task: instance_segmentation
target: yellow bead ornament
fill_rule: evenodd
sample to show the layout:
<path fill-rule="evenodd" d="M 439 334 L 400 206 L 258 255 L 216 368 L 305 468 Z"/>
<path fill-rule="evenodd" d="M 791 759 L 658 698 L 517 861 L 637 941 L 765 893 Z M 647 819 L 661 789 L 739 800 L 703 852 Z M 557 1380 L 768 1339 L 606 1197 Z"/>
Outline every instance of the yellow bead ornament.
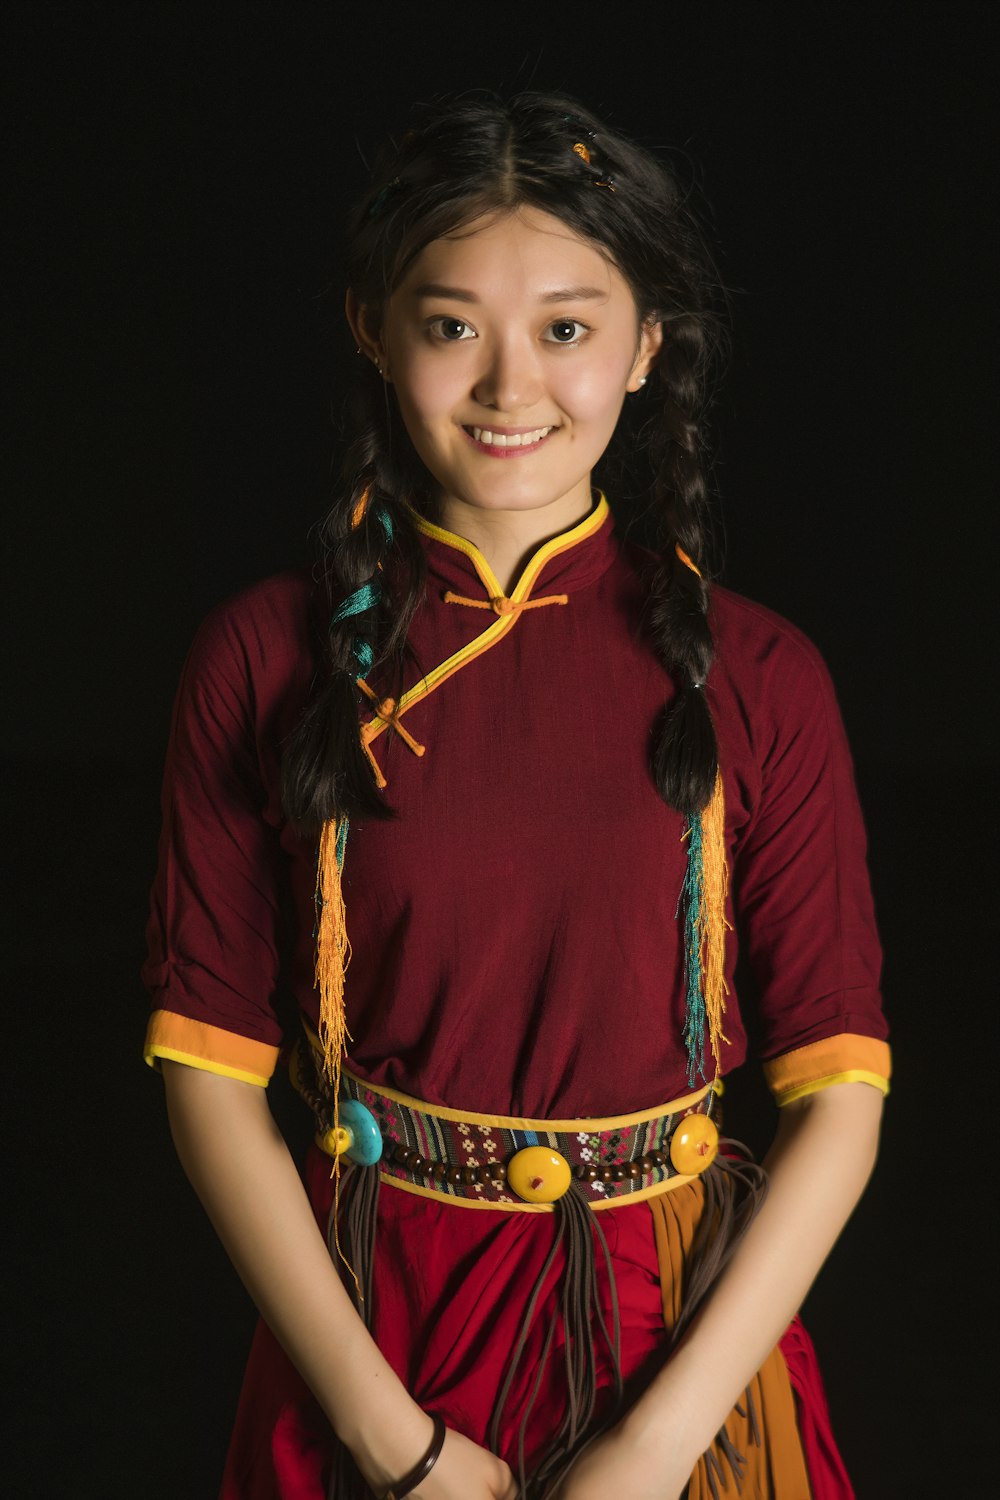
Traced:
<path fill-rule="evenodd" d="M 509 1187 L 523 1200 L 530 1203 L 552 1203 L 566 1194 L 570 1187 L 572 1174 L 569 1163 L 563 1155 L 549 1147 L 532 1146 L 521 1149 L 513 1156 L 507 1166 L 507 1179 Z"/>
<path fill-rule="evenodd" d="M 347 1151 L 352 1142 L 352 1136 L 345 1127 L 329 1128 L 319 1139 L 319 1144 L 322 1150 L 330 1157 L 339 1157 Z"/>
<path fill-rule="evenodd" d="M 712 1120 L 704 1114 L 693 1114 L 683 1118 L 676 1128 L 670 1140 L 670 1157 L 672 1165 L 679 1174 L 690 1176 L 701 1174 L 710 1166 L 718 1153 L 719 1145 L 718 1129 Z"/>

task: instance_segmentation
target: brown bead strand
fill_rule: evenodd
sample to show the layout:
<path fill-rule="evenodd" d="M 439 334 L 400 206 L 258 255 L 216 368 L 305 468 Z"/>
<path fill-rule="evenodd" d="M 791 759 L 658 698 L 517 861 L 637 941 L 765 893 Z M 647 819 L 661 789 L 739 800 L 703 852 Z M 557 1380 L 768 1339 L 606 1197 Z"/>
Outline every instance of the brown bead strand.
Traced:
<path fill-rule="evenodd" d="M 452 1185 L 488 1185 L 494 1182 L 503 1183 L 506 1179 L 506 1168 L 503 1162 L 491 1162 L 480 1166 L 472 1165 L 463 1166 L 441 1162 L 431 1162 L 404 1144 L 396 1144 L 391 1153 L 392 1160 L 412 1175 L 432 1178 L 436 1181 L 445 1181 Z"/>
<path fill-rule="evenodd" d="M 425 1177 L 454 1186 L 501 1185 L 506 1181 L 506 1165 L 501 1162 L 492 1162 L 478 1166 L 430 1161 L 404 1144 L 396 1144 L 391 1153 L 392 1159 L 412 1175 Z M 594 1163 L 574 1164 L 572 1174 L 583 1183 L 617 1184 L 626 1181 L 634 1181 L 665 1165 L 668 1153 L 661 1149 L 653 1149 L 639 1158 L 620 1163 L 599 1165 Z"/>
<path fill-rule="evenodd" d="M 326 1101 L 320 1093 L 316 1084 L 315 1064 L 310 1050 L 307 1061 L 305 1049 L 300 1042 L 297 1053 L 297 1089 L 301 1096 L 312 1111 L 316 1121 L 318 1133 L 323 1134 L 332 1127 L 332 1113 Z"/>

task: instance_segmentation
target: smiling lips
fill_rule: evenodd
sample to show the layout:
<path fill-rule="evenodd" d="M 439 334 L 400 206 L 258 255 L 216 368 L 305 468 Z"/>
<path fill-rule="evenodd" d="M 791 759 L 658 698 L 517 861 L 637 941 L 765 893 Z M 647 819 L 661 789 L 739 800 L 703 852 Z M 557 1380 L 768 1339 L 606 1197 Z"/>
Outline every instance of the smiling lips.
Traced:
<path fill-rule="evenodd" d="M 550 426 L 531 429 L 508 429 L 499 431 L 475 426 L 462 428 L 470 437 L 479 450 L 498 457 L 514 456 L 523 452 L 537 449 L 550 433 L 556 429 Z"/>

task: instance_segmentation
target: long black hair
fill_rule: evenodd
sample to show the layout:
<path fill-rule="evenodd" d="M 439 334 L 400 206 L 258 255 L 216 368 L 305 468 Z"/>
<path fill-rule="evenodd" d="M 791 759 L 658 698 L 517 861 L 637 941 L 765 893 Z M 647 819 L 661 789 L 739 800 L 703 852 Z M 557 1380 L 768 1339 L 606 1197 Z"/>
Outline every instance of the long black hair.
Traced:
<path fill-rule="evenodd" d="M 556 217 L 611 258 L 631 288 L 641 321 L 663 324 L 664 342 L 642 400 L 648 409 L 641 445 L 649 460 L 658 565 L 650 580 L 649 626 L 653 645 L 677 689 L 654 731 L 650 762 L 664 802 L 690 817 L 702 809 L 712 793 L 718 764 L 715 732 L 704 689 L 714 655 L 709 619 L 707 488 L 703 421 L 714 357 L 722 340 L 718 281 L 704 239 L 675 175 L 650 153 L 608 128 L 572 98 L 527 91 L 505 102 L 491 96 L 465 95 L 418 107 L 408 132 L 377 159 L 372 183 L 348 221 L 347 285 L 377 323 L 379 311 L 425 245 L 481 217 L 531 205 Z M 284 756 L 284 798 L 287 816 L 305 833 L 341 816 L 392 817 L 360 743 L 360 714 L 372 706 L 356 687 L 356 677 L 384 668 L 399 689 L 407 632 L 425 585 L 424 556 L 408 506 L 430 515 L 435 483 L 412 447 L 392 394 L 367 360 L 362 360 L 352 406 L 352 432 L 334 502 L 320 530 L 325 611 L 322 672 Z M 336 619 L 337 605 L 377 579 L 364 611 Z M 703 576 L 679 559 L 679 545 Z"/>

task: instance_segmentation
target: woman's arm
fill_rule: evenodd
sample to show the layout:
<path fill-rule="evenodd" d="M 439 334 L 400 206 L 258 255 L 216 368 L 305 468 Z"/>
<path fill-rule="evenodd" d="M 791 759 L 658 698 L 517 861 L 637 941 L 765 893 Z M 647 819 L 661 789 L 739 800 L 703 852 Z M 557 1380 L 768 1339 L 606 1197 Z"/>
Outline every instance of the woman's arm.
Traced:
<path fill-rule="evenodd" d="M 559 1500 L 597 1500 L 625 1485 L 631 1500 L 675 1500 L 740 1395 L 787 1328 L 865 1187 L 876 1157 L 882 1098 L 878 1090 L 864 1083 L 835 1084 L 782 1109 L 775 1141 L 766 1159 L 770 1187 L 765 1202 L 682 1345 L 611 1434 L 594 1444 L 572 1471 Z"/>
<path fill-rule="evenodd" d="M 314 1393 L 341 1440 L 351 1449 L 366 1479 L 378 1494 L 414 1466 L 432 1442 L 433 1422 L 409 1396 L 359 1319 L 324 1243 L 296 1169 L 261 1088 L 164 1059 L 163 1066 L 171 1129 L 180 1160 L 244 1283 L 274 1333 Z M 508 1466 L 459 1435 L 450 1431 L 442 1455 L 427 1481 L 412 1493 L 430 1500 L 487 1500 L 514 1494 Z"/>

